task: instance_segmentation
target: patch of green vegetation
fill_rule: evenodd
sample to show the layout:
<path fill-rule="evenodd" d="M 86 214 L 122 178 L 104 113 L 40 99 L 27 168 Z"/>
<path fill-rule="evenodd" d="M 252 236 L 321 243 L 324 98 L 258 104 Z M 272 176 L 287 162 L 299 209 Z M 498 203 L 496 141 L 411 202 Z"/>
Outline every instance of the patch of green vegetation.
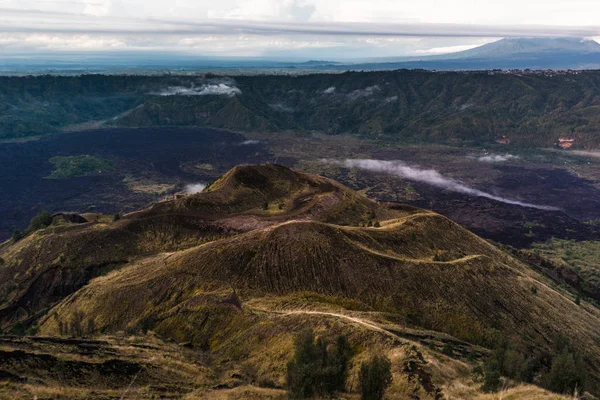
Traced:
<path fill-rule="evenodd" d="M 584 298 L 589 302 L 595 304 L 600 296 L 600 241 L 578 241 L 559 239 L 554 238 L 542 243 L 534 243 L 532 252 L 537 255 L 550 260 L 558 266 L 566 271 L 562 276 L 569 276 L 574 277 L 571 285 L 575 284 L 577 289 Z"/>
<path fill-rule="evenodd" d="M 114 171 L 114 165 L 111 161 L 89 155 L 80 155 L 78 156 L 60 156 L 52 157 L 49 161 L 54 165 L 54 169 L 48 178 L 55 179 L 64 179 L 88 175 L 89 174 L 95 172 L 109 172 Z"/>
<path fill-rule="evenodd" d="M 578 271 L 585 272 L 589 272 L 596 271 L 598 280 L 600 284 L 600 270 L 598 260 L 600 260 L 600 241 L 578 241 L 553 238 L 545 243 L 534 243 L 533 247 L 534 252 L 559 264 L 563 265 L 567 265 L 574 268 Z"/>
<path fill-rule="evenodd" d="M 523 223 L 523 227 L 527 229 L 530 229 L 538 227 L 544 227 L 544 225 L 533 221 L 528 221 Z"/>
<path fill-rule="evenodd" d="M 408 184 L 406 184 L 404 188 L 404 198 L 407 200 L 416 200 L 420 197 L 419 196 L 417 192 L 412 185 Z"/>
<path fill-rule="evenodd" d="M 49 212 L 44 210 L 35 216 L 31 219 L 30 224 L 27 230 L 29 232 L 31 232 L 48 227 L 52 222 L 52 217 Z"/>
<path fill-rule="evenodd" d="M 588 373 L 580 353 L 566 338 L 559 338 L 554 349 L 550 353 L 543 351 L 533 351 L 504 338 L 484 362 L 484 380 L 482 390 L 486 392 L 494 392 L 500 389 L 500 377 L 504 376 L 516 381 L 531 383 L 538 379 L 544 388 L 559 393 L 572 393 L 577 390 L 585 390 L 586 386 Z"/>
<path fill-rule="evenodd" d="M 12 235 L 12 241 L 16 242 L 22 239 L 29 234 L 38 230 L 43 229 L 51 225 L 53 221 L 52 215 L 48 211 L 44 210 L 33 217 L 30 221 L 28 228 L 24 231 L 19 230 L 15 229 Z"/>
<path fill-rule="evenodd" d="M 329 343 L 321 338 L 316 339 L 313 330 L 306 330 L 298 334 L 294 341 L 295 351 L 293 359 L 288 363 L 287 376 L 290 398 L 312 398 L 316 395 L 323 395 L 330 397 L 337 391 L 344 391 L 349 367 L 351 352 L 347 339 L 343 336 L 339 336 L 334 343 Z"/>

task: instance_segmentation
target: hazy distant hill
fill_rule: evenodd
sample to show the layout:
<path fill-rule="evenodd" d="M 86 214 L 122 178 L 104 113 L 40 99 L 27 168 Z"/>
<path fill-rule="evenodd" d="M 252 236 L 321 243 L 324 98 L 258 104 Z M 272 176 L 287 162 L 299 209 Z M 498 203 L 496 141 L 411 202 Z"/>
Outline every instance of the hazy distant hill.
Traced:
<path fill-rule="evenodd" d="M 469 70 L 492 69 L 595 69 L 600 67 L 600 44 L 595 41 L 579 38 L 506 38 L 476 48 L 460 52 L 429 56 L 382 59 L 372 62 L 364 62 L 351 65 L 344 65 L 330 66 L 329 68 L 343 69 L 380 70 L 406 68 L 417 68 L 439 70 Z"/>
<path fill-rule="evenodd" d="M 431 57 L 440 60 L 446 59 L 475 58 L 503 58 L 523 56 L 527 56 L 531 57 L 551 53 L 568 55 L 579 54 L 588 54 L 593 53 L 600 54 L 600 44 L 593 40 L 588 40 L 580 38 L 506 38 L 501 40 L 468 50 L 449 54 Z"/>

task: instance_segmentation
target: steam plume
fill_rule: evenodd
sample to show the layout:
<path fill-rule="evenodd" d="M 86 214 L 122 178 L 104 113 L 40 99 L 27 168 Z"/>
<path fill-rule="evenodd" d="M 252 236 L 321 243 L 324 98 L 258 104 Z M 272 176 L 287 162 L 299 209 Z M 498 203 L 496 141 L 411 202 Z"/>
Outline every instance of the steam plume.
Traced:
<path fill-rule="evenodd" d="M 201 183 L 197 183 L 195 184 L 190 184 L 186 185 L 185 189 L 185 193 L 188 194 L 194 194 L 202 192 L 206 187 L 206 184 Z"/>
<path fill-rule="evenodd" d="M 258 144 L 261 142 L 258 140 L 246 140 L 240 143 L 242 145 L 253 145 Z"/>
<path fill-rule="evenodd" d="M 493 155 L 488 155 L 477 158 L 478 161 L 487 162 L 503 162 L 511 160 L 519 159 L 519 157 L 511 154 L 499 155 L 495 155 L 491 154 Z"/>
<path fill-rule="evenodd" d="M 594 151 L 574 150 L 570 150 L 566 152 L 560 152 L 561 154 L 572 155 L 581 156 L 585 157 L 600 158 L 600 151 Z"/>
<path fill-rule="evenodd" d="M 410 180 L 427 183 L 434 186 L 461 193 L 473 196 L 482 197 L 508 204 L 543 210 L 559 210 L 558 208 L 547 206 L 531 204 L 491 194 L 477 189 L 471 188 L 457 181 L 444 177 L 437 171 L 432 169 L 426 170 L 411 167 L 400 161 L 387 161 L 368 159 L 348 159 L 343 162 L 343 165 L 349 168 L 357 168 L 365 170 L 381 172 L 402 177 Z"/>
<path fill-rule="evenodd" d="M 347 95 L 350 99 L 355 100 L 364 97 L 368 97 L 372 96 L 377 92 L 381 90 L 379 86 L 377 85 L 372 85 L 374 86 L 370 86 L 363 89 L 358 89 L 351 92 Z"/>

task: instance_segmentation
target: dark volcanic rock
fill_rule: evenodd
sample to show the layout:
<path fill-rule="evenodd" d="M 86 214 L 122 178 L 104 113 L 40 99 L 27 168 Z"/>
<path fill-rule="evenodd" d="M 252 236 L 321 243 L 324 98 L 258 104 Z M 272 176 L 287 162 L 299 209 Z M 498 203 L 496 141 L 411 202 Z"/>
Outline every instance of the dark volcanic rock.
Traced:
<path fill-rule="evenodd" d="M 151 194 L 131 191 L 123 180 L 127 177 L 142 178 L 156 182 L 183 183 L 208 182 L 238 164 L 263 162 L 269 155 L 265 144 L 241 145 L 246 139 L 242 136 L 234 133 L 204 128 L 160 127 L 154 128 L 125 129 L 120 128 L 57 134 L 35 141 L 20 143 L 0 143 L 0 216 L 0 241 L 8 238 L 13 229 L 24 229 L 32 216 L 45 209 L 51 212 L 67 211 L 80 212 L 89 211 L 111 213 L 132 211 L 145 206 L 157 198 Z M 67 179 L 46 179 L 51 174 L 53 166 L 48 160 L 55 156 L 72 156 L 85 154 L 96 156 L 114 161 L 116 171 L 105 174 L 97 174 Z M 211 175 L 193 174 L 181 167 L 187 163 L 195 164 L 206 163 L 212 165 L 214 169 Z"/>

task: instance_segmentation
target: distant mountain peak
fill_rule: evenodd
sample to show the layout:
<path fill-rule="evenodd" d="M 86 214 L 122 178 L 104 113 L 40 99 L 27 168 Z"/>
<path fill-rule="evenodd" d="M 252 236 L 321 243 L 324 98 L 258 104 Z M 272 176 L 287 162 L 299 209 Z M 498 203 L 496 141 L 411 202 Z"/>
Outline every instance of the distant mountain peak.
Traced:
<path fill-rule="evenodd" d="M 557 53 L 574 54 L 600 53 L 600 44 L 593 40 L 583 38 L 575 37 L 545 38 L 537 38 L 519 37 L 517 38 L 506 38 L 472 49 L 452 54 L 444 55 L 440 55 L 437 59 L 478 58 L 504 58 L 525 55 Z"/>

